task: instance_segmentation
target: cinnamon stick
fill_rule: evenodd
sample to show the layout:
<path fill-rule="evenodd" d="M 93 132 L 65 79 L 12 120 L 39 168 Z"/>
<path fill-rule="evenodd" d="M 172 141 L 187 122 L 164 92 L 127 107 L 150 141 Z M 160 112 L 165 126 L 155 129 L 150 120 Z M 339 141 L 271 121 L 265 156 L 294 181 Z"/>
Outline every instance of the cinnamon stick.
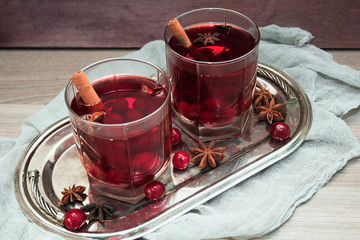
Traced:
<path fill-rule="evenodd" d="M 190 48 L 192 45 L 192 44 L 186 33 L 180 23 L 177 19 L 178 18 L 173 18 L 169 21 L 168 26 L 169 27 L 180 44 L 186 48 Z"/>
<path fill-rule="evenodd" d="M 173 18 L 169 21 L 168 26 L 173 33 L 175 37 L 181 45 L 187 49 L 194 58 L 195 60 L 206 61 L 207 61 L 206 57 L 193 45 L 180 23 L 177 19 L 178 18 Z"/>
<path fill-rule="evenodd" d="M 94 106 L 95 105 L 99 104 L 101 101 L 99 97 L 83 71 L 78 71 L 78 72 L 74 74 L 71 78 L 72 81 L 77 89 L 85 104 Z"/>

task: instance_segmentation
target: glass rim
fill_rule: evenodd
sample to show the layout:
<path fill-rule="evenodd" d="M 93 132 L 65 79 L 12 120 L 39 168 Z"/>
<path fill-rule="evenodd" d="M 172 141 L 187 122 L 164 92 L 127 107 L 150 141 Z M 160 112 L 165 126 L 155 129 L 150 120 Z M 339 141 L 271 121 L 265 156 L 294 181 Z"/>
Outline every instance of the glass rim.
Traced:
<path fill-rule="evenodd" d="M 255 27 L 256 32 L 258 36 L 258 39 L 255 39 L 255 45 L 250 51 L 243 55 L 239 57 L 232 59 L 224 61 L 215 62 L 205 61 L 201 61 L 188 58 L 187 58 L 173 50 L 169 44 L 167 40 L 166 35 L 167 31 L 171 31 L 167 25 L 164 32 L 164 36 L 165 44 L 170 50 L 174 55 L 181 59 L 190 63 L 198 64 L 203 65 L 219 65 L 230 64 L 241 60 L 252 54 L 255 51 L 259 44 L 260 40 L 260 32 L 258 27 L 254 21 L 247 16 L 241 13 L 234 10 L 222 8 L 201 8 L 197 9 L 191 10 L 190 11 L 183 13 L 175 18 L 180 19 L 186 15 L 202 11 L 212 11 L 227 12 L 235 14 L 245 18 L 248 21 Z"/>
<path fill-rule="evenodd" d="M 127 127 L 133 125 L 139 124 L 157 114 L 160 110 L 164 108 L 167 103 L 169 99 L 171 94 L 171 90 L 170 81 L 167 75 L 161 68 L 154 64 L 145 60 L 138 59 L 134 58 L 129 58 L 118 57 L 114 58 L 110 58 L 101 60 L 93 63 L 83 68 L 81 71 L 85 71 L 90 68 L 103 63 L 115 61 L 128 61 L 132 62 L 132 61 L 146 64 L 154 68 L 159 72 L 165 77 L 168 84 L 167 91 L 167 95 L 163 102 L 156 110 L 149 114 L 143 117 L 133 121 L 123 123 L 111 124 L 107 124 L 89 121 L 83 118 L 73 111 L 70 105 L 71 101 L 67 101 L 68 99 L 66 94 L 71 85 L 73 85 L 72 79 L 71 81 L 70 79 L 65 88 L 64 94 L 65 96 L 65 102 L 68 109 L 75 117 L 77 119 L 79 119 L 95 126 L 108 127 Z M 136 76 L 141 76 L 140 74 Z M 77 88 L 74 86 L 75 90 Z"/>

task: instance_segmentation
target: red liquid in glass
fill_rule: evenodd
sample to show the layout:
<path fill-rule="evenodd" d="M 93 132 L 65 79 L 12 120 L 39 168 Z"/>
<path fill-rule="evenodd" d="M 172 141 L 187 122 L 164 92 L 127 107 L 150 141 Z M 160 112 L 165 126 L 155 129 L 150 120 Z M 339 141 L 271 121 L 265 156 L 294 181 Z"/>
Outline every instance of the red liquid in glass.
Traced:
<path fill-rule="evenodd" d="M 257 51 L 253 51 L 257 43 L 249 33 L 242 29 L 233 26 L 226 32 L 226 28 L 207 24 L 192 26 L 185 30 L 190 39 L 194 45 L 210 63 L 200 62 L 190 62 L 180 58 L 174 54 L 168 53 L 167 56 L 168 73 L 172 78 L 172 86 L 173 107 L 178 115 L 193 125 L 200 127 L 219 127 L 235 123 L 243 124 L 245 116 L 251 107 L 256 80 L 257 55 Z M 180 45 L 173 36 L 169 42 L 169 46 L 177 53 L 189 59 L 197 60 L 189 51 Z M 220 40 L 213 43 L 194 42 L 200 34 L 207 34 L 220 33 L 217 37 Z M 247 55 L 246 60 L 240 61 L 229 61 L 243 56 Z"/>
<path fill-rule="evenodd" d="M 92 82 L 93 86 L 104 104 L 107 110 L 100 121 L 99 127 L 77 129 L 78 149 L 80 153 L 82 161 L 89 175 L 97 181 L 120 189 L 130 189 L 129 197 L 134 194 L 132 189 L 142 185 L 152 180 L 159 171 L 167 164 L 171 149 L 171 126 L 169 126 L 169 115 L 164 116 L 161 121 L 153 122 L 148 122 L 148 127 L 144 127 L 144 123 L 138 128 L 131 130 L 124 135 L 124 128 L 116 127 L 112 124 L 126 123 L 138 120 L 151 114 L 164 104 L 167 94 L 164 89 L 154 92 L 155 88 L 159 86 L 153 80 L 142 77 L 134 76 L 112 76 Z M 84 118 L 91 113 L 89 107 L 84 104 L 80 96 L 76 95 L 71 104 L 71 109 L 78 115 Z M 119 130 L 119 135 L 115 132 Z"/>
<path fill-rule="evenodd" d="M 186 33 L 193 44 L 203 55 L 207 61 L 212 62 L 218 62 L 230 60 L 240 57 L 246 54 L 252 50 L 255 46 L 255 40 L 249 33 L 244 30 L 237 28 L 229 26 L 228 31 L 223 25 L 212 24 L 214 25 L 196 25 L 186 29 Z M 188 50 L 178 43 L 178 41 L 173 36 L 169 43 L 172 49 L 178 53 L 188 58 L 197 60 Z M 205 42 L 194 41 L 199 38 L 200 34 L 213 34 L 216 33 L 220 34 L 216 37 L 220 40 L 214 40 L 214 44 L 210 42 L 204 43 Z"/>

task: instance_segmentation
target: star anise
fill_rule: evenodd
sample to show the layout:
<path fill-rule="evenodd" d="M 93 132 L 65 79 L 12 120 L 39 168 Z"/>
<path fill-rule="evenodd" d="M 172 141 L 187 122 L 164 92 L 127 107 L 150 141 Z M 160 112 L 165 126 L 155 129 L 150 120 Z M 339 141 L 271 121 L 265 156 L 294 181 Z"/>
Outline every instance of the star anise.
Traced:
<path fill-rule="evenodd" d="M 196 43 L 201 42 L 205 44 L 203 45 L 207 45 L 207 43 L 209 43 L 213 44 L 217 41 L 222 41 L 218 38 L 220 35 L 220 33 L 216 32 L 212 34 L 210 33 L 205 33 L 203 34 L 197 33 L 198 38 L 193 41 Z"/>
<path fill-rule="evenodd" d="M 112 215 L 117 211 L 116 207 L 110 204 L 100 204 L 90 203 L 81 208 L 84 212 L 89 212 L 88 219 L 89 220 L 95 220 L 101 222 L 99 223 L 103 223 L 105 219 L 106 220 L 111 219 L 115 216 Z"/>
<path fill-rule="evenodd" d="M 220 147 L 214 148 L 214 141 L 211 141 L 208 147 L 208 148 L 201 142 L 199 140 L 199 148 L 189 148 L 191 154 L 195 156 L 190 160 L 193 163 L 198 163 L 200 169 L 203 169 L 209 165 L 209 166 L 213 168 L 216 167 L 216 163 L 217 163 L 224 159 L 225 155 L 224 152 L 226 149 L 226 147 Z"/>
<path fill-rule="evenodd" d="M 285 104 L 275 104 L 275 98 L 272 98 L 268 106 L 255 106 L 255 109 L 258 113 L 258 118 L 261 120 L 267 120 L 269 124 L 272 124 L 274 120 L 277 121 L 284 121 L 284 119 L 281 112 L 284 105 Z"/>
<path fill-rule="evenodd" d="M 273 97 L 273 95 L 261 85 L 258 85 L 258 88 L 256 88 L 254 98 L 254 106 L 260 106 L 258 105 L 268 106 L 270 102 L 270 101 Z"/>
<path fill-rule="evenodd" d="M 152 96 L 154 96 L 160 94 L 163 90 L 164 92 L 164 90 L 163 86 L 160 85 L 155 87 L 154 89 L 153 87 L 153 89 L 144 84 L 141 87 L 144 91 L 148 93 Z"/>
<path fill-rule="evenodd" d="M 233 27 L 225 24 L 223 25 L 215 25 L 215 27 L 219 29 L 220 32 L 225 33 L 228 35 L 229 35 L 230 31 L 232 28 Z"/>
<path fill-rule="evenodd" d="M 71 188 L 70 185 L 68 189 L 64 188 L 64 191 L 60 192 L 64 195 L 63 196 L 61 200 L 61 205 L 65 205 L 70 202 L 72 203 L 73 202 L 76 200 L 81 202 L 84 201 L 83 196 L 84 190 L 85 192 L 86 187 L 82 186 L 75 186 L 75 183 Z"/>
<path fill-rule="evenodd" d="M 95 112 L 90 115 L 90 114 L 86 116 L 87 120 L 93 122 L 99 122 L 102 118 L 104 114 L 104 111 L 98 111 L 100 112 Z"/>

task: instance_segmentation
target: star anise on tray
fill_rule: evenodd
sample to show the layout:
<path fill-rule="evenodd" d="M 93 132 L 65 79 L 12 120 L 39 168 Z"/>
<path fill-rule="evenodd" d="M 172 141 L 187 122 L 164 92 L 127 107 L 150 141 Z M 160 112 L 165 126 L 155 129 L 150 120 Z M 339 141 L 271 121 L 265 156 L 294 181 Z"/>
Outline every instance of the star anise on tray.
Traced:
<path fill-rule="evenodd" d="M 284 104 L 275 104 L 275 98 L 273 97 L 270 101 L 269 105 L 265 106 L 255 106 L 255 109 L 257 113 L 258 111 L 258 115 L 257 115 L 260 120 L 267 120 L 269 124 L 272 124 L 274 120 L 275 121 L 284 121 L 284 119 L 281 112 L 284 106 Z"/>
<path fill-rule="evenodd" d="M 86 116 L 87 120 L 93 122 L 97 122 L 101 121 L 102 118 L 104 114 L 104 111 L 98 111 L 100 112 L 95 112 Z"/>
<path fill-rule="evenodd" d="M 63 196 L 61 200 L 61 205 L 65 205 L 70 202 L 72 203 L 76 200 L 80 202 L 84 201 L 84 197 L 83 194 L 86 188 L 87 187 L 81 186 L 75 186 L 75 183 L 71 188 L 70 185 L 68 189 L 64 188 L 64 191 L 60 192 L 64 195 Z"/>
<path fill-rule="evenodd" d="M 94 220 L 98 221 L 103 224 L 104 220 L 112 219 L 114 217 L 113 214 L 117 211 L 116 207 L 110 204 L 101 204 L 90 203 L 81 208 L 84 212 L 89 212 L 89 214 L 87 218 L 91 221 Z"/>
<path fill-rule="evenodd" d="M 209 165 L 210 167 L 215 168 L 217 163 L 224 159 L 225 157 L 224 151 L 226 150 L 226 147 L 220 147 L 214 148 L 214 141 L 211 141 L 208 147 L 208 149 L 200 140 L 199 142 L 199 148 L 189 148 L 190 153 L 195 156 L 190 160 L 193 163 L 199 164 L 199 169 L 203 169 Z"/>
<path fill-rule="evenodd" d="M 255 90 L 254 99 L 254 106 L 258 106 L 260 105 L 264 106 L 268 106 L 270 102 L 270 101 L 273 97 L 273 95 L 261 85 L 260 86 L 259 84 Z"/>
<path fill-rule="evenodd" d="M 196 43 L 202 42 L 204 45 L 208 45 L 206 44 L 209 43 L 213 44 L 217 41 L 222 41 L 218 38 L 220 35 L 220 33 L 216 32 L 212 34 L 210 33 L 205 33 L 203 34 L 199 33 L 195 34 L 199 37 L 193 41 Z"/>

